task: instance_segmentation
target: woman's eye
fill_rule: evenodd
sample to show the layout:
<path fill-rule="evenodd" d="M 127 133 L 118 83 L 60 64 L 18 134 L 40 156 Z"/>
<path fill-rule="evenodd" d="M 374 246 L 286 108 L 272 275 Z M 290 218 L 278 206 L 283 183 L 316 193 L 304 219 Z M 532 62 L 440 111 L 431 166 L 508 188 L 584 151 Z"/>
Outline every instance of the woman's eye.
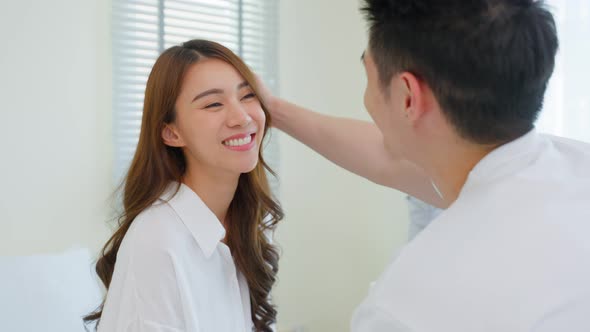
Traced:
<path fill-rule="evenodd" d="M 213 108 L 222 106 L 222 104 L 220 103 L 214 103 L 210 104 L 204 107 L 207 108 Z"/>
<path fill-rule="evenodd" d="M 256 96 L 255 93 L 250 93 L 246 95 L 242 98 L 242 100 L 247 99 L 254 98 Z"/>

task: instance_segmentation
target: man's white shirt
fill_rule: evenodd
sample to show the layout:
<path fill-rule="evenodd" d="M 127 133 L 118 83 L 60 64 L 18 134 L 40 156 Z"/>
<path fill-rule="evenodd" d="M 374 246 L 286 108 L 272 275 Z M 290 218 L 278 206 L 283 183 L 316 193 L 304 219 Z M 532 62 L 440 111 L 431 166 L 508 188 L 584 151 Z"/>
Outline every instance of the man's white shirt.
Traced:
<path fill-rule="evenodd" d="M 590 145 L 561 138 L 543 135 L 532 132 L 493 151 L 478 163 L 471 172 L 457 200 L 409 243 L 403 249 L 372 287 L 367 297 L 355 312 L 351 325 L 353 332 L 395 332 L 399 331 L 428 332 L 496 332 L 501 331 L 522 332 L 575 332 L 590 331 Z"/>

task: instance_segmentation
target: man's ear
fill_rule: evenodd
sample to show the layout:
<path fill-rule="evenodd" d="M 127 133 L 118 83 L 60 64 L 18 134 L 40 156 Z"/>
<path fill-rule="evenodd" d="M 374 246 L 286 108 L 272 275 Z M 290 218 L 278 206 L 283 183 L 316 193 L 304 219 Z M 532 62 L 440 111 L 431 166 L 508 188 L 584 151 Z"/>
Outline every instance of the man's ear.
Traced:
<path fill-rule="evenodd" d="M 185 146 L 185 144 L 183 140 L 179 134 L 176 127 L 172 124 L 166 124 L 163 129 L 161 135 L 162 138 L 165 144 L 172 147 L 181 147 Z"/>
<path fill-rule="evenodd" d="M 404 116 L 413 122 L 419 120 L 427 110 L 425 106 L 425 88 L 421 81 L 413 74 L 409 72 L 404 72 L 399 75 L 399 84 L 401 85 L 402 91 L 403 108 Z"/>

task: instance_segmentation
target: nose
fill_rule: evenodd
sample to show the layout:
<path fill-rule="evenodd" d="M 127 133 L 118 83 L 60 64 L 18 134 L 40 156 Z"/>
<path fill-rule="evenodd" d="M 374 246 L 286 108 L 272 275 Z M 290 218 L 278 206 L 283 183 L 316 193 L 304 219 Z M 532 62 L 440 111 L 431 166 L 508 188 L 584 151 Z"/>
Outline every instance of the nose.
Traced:
<path fill-rule="evenodd" d="M 227 125 L 230 127 L 244 127 L 248 125 L 253 121 L 251 117 L 246 110 L 241 104 L 237 103 L 229 107 L 227 118 Z"/>

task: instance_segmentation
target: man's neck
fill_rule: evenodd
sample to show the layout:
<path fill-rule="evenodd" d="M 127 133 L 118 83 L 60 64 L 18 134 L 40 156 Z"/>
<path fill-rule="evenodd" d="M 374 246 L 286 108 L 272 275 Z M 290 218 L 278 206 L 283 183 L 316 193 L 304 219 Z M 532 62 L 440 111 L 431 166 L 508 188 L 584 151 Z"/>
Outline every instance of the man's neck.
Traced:
<path fill-rule="evenodd" d="M 427 163 L 431 166 L 426 169 L 427 173 L 431 175 L 434 186 L 441 196 L 446 208 L 455 202 L 462 190 L 472 169 L 488 154 L 498 146 L 487 146 L 465 143 L 456 143 L 448 146 L 438 147 L 432 155 L 432 159 Z"/>

